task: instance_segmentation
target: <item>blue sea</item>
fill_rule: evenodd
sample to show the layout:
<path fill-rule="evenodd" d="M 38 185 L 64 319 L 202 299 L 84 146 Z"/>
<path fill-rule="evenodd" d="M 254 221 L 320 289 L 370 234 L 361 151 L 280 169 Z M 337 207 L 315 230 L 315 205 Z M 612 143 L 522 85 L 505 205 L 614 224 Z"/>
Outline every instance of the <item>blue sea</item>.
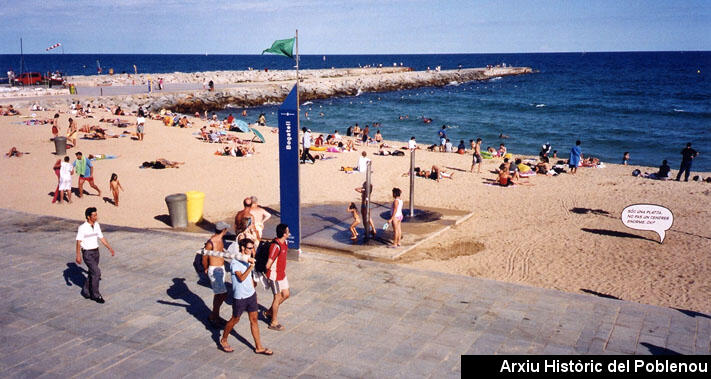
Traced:
<path fill-rule="evenodd" d="M 440 66 L 443 70 L 501 64 L 531 67 L 539 72 L 531 75 L 499 78 L 488 81 L 383 93 L 364 93 L 359 96 L 319 100 L 302 106 L 302 124 L 316 132 L 332 132 L 337 128 L 343 135 L 348 125 L 381 123 L 380 129 L 385 138 L 405 141 L 414 135 L 419 143 L 435 143 L 440 126 L 446 125 L 449 138 L 457 145 L 460 140 L 483 138 L 483 147 L 504 143 L 512 153 L 536 155 L 544 143 L 550 143 L 560 156 L 566 156 L 576 140 L 581 139 L 584 155 L 598 156 L 603 162 L 620 163 L 624 152 L 630 152 L 632 164 L 658 166 L 666 158 L 675 170 L 680 162 L 680 152 L 688 141 L 701 155 L 694 161 L 693 170 L 711 171 L 711 52 L 598 52 L 590 53 L 454 54 L 408 55 L 301 55 L 300 68 L 315 68 L 404 65 L 419 70 Z M 48 54 L 44 55 L 24 55 L 25 71 L 62 71 L 69 75 L 96 74 L 98 62 L 106 73 L 112 67 L 116 73 L 133 72 L 134 63 L 140 72 L 157 73 L 255 69 L 291 69 L 294 61 L 284 57 L 264 55 L 77 55 Z M 276 124 L 276 104 L 248 110 L 250 121 L 262 112 L 266 113 L 268 123 Z M 20 70 L 20 55 L 0 55 L 0 67 Z M 227 109 L 217 114 L 239 113 L 242 109 Z M 422 117 L 434 119 L 430 124 L 423 123 Z M 502 132 L 510 138 L 499 139 Z M 401 121 L 398 116 L 409 116 Z"/>

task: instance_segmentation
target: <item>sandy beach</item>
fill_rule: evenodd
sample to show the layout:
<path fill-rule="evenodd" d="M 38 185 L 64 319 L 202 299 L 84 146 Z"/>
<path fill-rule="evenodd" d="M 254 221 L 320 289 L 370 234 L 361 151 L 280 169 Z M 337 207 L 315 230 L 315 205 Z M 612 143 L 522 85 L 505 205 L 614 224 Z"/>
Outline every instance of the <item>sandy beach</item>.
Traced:
<path fill-rule="evenodd" d="M 475 216 L 403 257 L 399 263 L 427 269 L 581 293 L 595 293 L 643 303 L 685 309 L 706 313 L 711 312 L 708 300 L 711 295 L 711 235 L 709 231 L 711 183 L 658 181 L 631 176 L 633 169 L 655 173 L 656 168 L 618 165 L 605 162 L 606 168 L 580 168 L 577 175 L 538 176 L 528 179 L 529 184 L 505 188 L 488 184 L 501 160 L 485 160 L 481 174 L 468 173 L 472 156 L 423 151 L 417 151 L 417 165 L 429 168 L 434 163 L 454 173 L 453 179 L 436 181 L 416 178 L 416 205 L 471 210 Z M 73 162 L 75 153 L 114 155 L 118 158 L 95 161 L 95 180 L 102 192 L 101 198 L 86 184 L 89 195 L 68 204 L 51 204 L 57 180 L 52 168 L 56 160 L 49 124 L 38 126 L 21 124 L 29 118 L 0 116 L 4 154 L 13 146 L 28 154 L 18 158 L 0 158 L 0 169 L 5 177 L 0 183 L 0 207 L 32 213 L 81 220 L 85 207 L 97 206 L 103 223 L 143 228 L 169 228 L 161 219 L 168 212 L 163 198 L 170 194 L 196 190 L 206 193 L 204 217 L 210 221 L 233 218 L 245 196 L 256 195 L 265 207 L 279 202 L 277 136 L 270 127 L 258 127 L 268 142 L 255 145 L 257 154 L 240 158 L 215 155 L 224 145 L 201 142 L 194 135 L 205 122 L 191 118 L 194 127 L 185 129 L 165 127 L 160 121 L 148 120 L 144 142 L 133 141 L 129 137 L 103 140 L 81 140 L 68 153 Z M 372 145 L 355 152 L 327 153 L 332 159 L 301 166 L 302 203 L 359 201 L 359 195 L 353 190 L 363 182 L 363 175 L 340 172 L 340 166 L 355 166 L 363 149 L 373 158 L 374 202 L 391 202 L 391 188 L 402 187 L 405 201 L 408 197 L 408 157 L 373 156 L 378 149 Z M 672 210 L 675 220 L 662 245 L 654 232 L 628 229 L 620 220 L 621 210 L 633 203 L 659 204 Z M 134 131 L 135 116 L 121 116 L 132 124 L 123 130 L 97 120 L 112 117 L 108 112 L 95 110 L 94 118 L 79 118 L 79 126 L 100 125 L 117 134 L 125 130 Z M 102 197 L 111 197 L 108 178 L 115 172 L 125 190 L 121 193 L 120 208 L 106 202 Z M 159 158 L 186 163 L 177 169 L 138 169 L 142 162 Z M 64 108 L 60 114 L 60 134 L 65 134 L 70 116 Z M 51 118 L 56 111 L 32 112 L 23 106 L 22 115 L 36 114 L 37 118 Z M 71 246 L 56 251 L 72 258 Z M 244 120 L 253 123 L 257 115 L 250 113 Z M 672 173 L 675 177 L 679 162 L 672 162 Z M 388 139 L 387 125 L 380 130 Z M 267 119 L 268 125 L 276 125 L 276 119 Z M 395 147 L 404 146 L 403 142 L 390 142 Z M 342 134 L 349 125 L 338 125 Z M 588 144 L 582 153 L 595 150 Z M 711 173 L 692 172 L 707 178 Z M 485 146 L 497 141 L 484 141 Z M 244 139 L 252 136 L 236 134 Z"/>

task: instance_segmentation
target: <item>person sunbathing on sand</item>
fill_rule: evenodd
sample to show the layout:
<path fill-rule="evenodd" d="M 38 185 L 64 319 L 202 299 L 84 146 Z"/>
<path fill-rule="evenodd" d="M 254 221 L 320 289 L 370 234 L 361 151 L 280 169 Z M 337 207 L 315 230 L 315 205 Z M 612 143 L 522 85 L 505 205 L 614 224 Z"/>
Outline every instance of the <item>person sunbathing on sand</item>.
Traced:
<path fill-rule="evenodd" d="M 9 152 L 5 154 L 7 158 L 16 157 L 22 157 L 25 153 L 18 151 L 16 147 L 13 146 L 9 151 Z"/>
<path fill-rule="evenodd" d="M 600 162 L 599 159 L 591 156 L 588 157 L 582 160 L 581 165 L 583 167 L 593 167 L 597 166 Z"/>
<path fill-rule="evenodd" d="M 103 129 L 98 126 L 94 126 L 84 125 L 79 128 L 79 131 L 85 133 L 91 133 L 95 131 L 105 132 L 104 131 L 104 129 Z"/>
<path fill-rule="evenodd" d="M 179 166 L 185 164 L 185 162 L 171 161 L 167 160 L 163 158 L 159 158 L 155 161 L 162 164 L 166 167 L 171 168 L 179 168 Z"/>
<path fill-rule="evenodd" d="M 236 146 L 225 146 L 223 152 L 217 151 L 216 152 L 217 155 L 240 157 L 247 156 L 255 152 L 254 147 L 252 146 L 240 146 L 234 145 Z"/>
<path fill-rule="evenodd" d="M 210 142 L 215 143 L 220 143 L 224 142 L 224 138 L 216 131 L 217 130 L 211 129 L 209 135 L 208 133 L 209 140 Z"/>
<path fill-rule="evenodd" d="M 204 126 L 200 128 L 200 135 L 203 141 L 209 141 L 209 135 L 207 132 L 207 128 L 208 127 Z"/>
<path fill-rule="evenodd" d="M 453 173 L 446 171 L 441 170 L 438 166 L 432 164 L 431 170 L 421 170 L 419 167 L 415 167 L 414 171 L 416 176 L 432 179 L 438 182 L 440 179 L 445 178 L 453 179 Z"/>
<path fill-rule="evenodd" d="M 535 171 L 539 174 L 544 174 L 549 176 L 553 175 L 554 171 L 550 170 L 548 165 L 549 161 L 548 157 L 546 156 L 542 156 L 544 157 L 541 157 L 539 162 L 537 163 L 535 167 Z"/>
<path fill-rule="evenodd" d="M 0 108 L 0 115 L 5 116 L 6 116 L 20 115 L 20 112 L 15 109 L 14 109 L 12 105 L 8 105 L 7 109 L 3 111 L 1 107 Z"/>
<path fill-rule="evenodd" d="M 505 187 L 510 186 L 516 184 L 510 174 L 508 169 L 504 169 L 506 170 L 500 170 L 497 182 L 500 185 Z"/>
<path fill-rule="evenodd" d="M 658 172 L 656 173 L 644 173 L 644 177 L 647 178 L 658 180 L 666 180 L 670 179 L 669 174 L 670 170 L 671 170 L 669 165 L 667 164 L 667 160 L 663 160 Z"/>

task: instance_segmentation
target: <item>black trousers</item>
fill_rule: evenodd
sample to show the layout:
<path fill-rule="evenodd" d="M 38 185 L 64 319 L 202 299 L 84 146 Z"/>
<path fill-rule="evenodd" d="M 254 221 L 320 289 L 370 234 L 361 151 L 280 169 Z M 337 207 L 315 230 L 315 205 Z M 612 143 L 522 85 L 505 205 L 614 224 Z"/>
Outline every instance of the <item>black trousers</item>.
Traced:
<path fill-rule="evenodd" d="M 99 249 L 86 250 L 82 249 L 82 257 L 88 269 L 88 277 L 82 290 L 82 294 L 94 298 L 102 297 L 99 291 L 99 282 L 101 278 L 101 272 L 99 266 Z"/>
<path fill-rule="evenodd" d="M 682 161 L 679 171 L 677 175 L 676 180 L 679 181 L 683 173 L 685 173 L 685 181 L 688 181 L 690 175 L 691 165 L 692 161 L 686 162 Z"/>
<path fill-rule="evenodd" d="M 313 156 L 311 156 L 309 149 L 303 149 L 302 156 L 301 154 L 300 160 L 305 162 L 306 160 L 310 160 L 311 162 L 315 162 L 315 160 Z"/>

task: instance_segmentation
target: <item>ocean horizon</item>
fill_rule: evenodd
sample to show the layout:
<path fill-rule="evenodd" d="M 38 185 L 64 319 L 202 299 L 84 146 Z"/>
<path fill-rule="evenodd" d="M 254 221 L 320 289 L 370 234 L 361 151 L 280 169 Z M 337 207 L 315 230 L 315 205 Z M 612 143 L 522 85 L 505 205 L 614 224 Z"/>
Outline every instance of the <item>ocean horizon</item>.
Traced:
<path fill-rule="evenodd" d="M 665 158 L 675 170 L 680 165 L 680 152 L 688 141 L 700 153 L 691 170 L 711 172 L 711 81 L 711 51 L 673 51 L 668 52 L 617 52 L 456 54 L 300 55 L 300 69 L 403 65 L 420 71 L 439 66 L 442 70 L 501 64 L 532 67 L 538 73 L 522 76 L 498 78 L 484 82 L 456 83 L 443 87 L 432 87 L 381 93 L 363 93 L 359 96 L 315 100 L 302 106 L 302 125 L 318 133 L 344 132 L 349 125 L 381 123 L 380 130 L 386 139 L 405 141 L 414 135 L 420 143 L 429 144 L 437 142 L 436 132 L 443 125 L 448 125 L 448 135 L 455 146 L 462 140 L 482 138 L 484 147 L 505 143 L 513 154 L 536 155 L 543 144 L 549 143 L 563 160 L 577 139 L 582 141 L 583 154 L 599 157 L 603 162 L 620 163 L 624 152 L 631 152 L 630 164 L 657 167 Z M 98 63 L 105 74 L 112 67 L 115 73 L 132 73 L 134 63 L 140 73 L 162 73 L 257 69 L 293 69 L 294 61 L 284 57 L 269 55 L 130 54 L 54 54 L 24 55 L 26 71 L 62 71 L 69 75 L 95 75 Z M 264 111 L 270 124 L 276 124 L 276 104 L 249 109 L 250 119 Z M 20 55 L 0 55 L 0 65 L 20 71 Z M 217 112 L 221 116 L 242 111 L 240 107 Z M 432 124 L 423 124 L 422 117 L 432 118 Z M 501 133 L 510 137 L 499 139 Z"/>

